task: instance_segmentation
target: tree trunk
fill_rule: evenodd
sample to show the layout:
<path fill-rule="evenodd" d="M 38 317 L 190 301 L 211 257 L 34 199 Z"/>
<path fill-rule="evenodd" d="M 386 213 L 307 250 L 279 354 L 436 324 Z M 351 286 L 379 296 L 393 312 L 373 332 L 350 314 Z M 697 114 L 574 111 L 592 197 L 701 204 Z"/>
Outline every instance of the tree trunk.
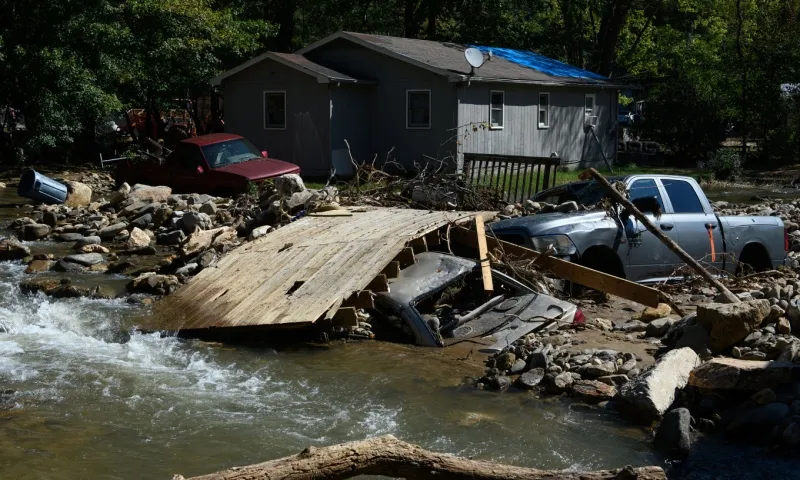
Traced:
<path fill-rule="evenodd" d="M 640 211 L 626 198 L 619 192 L 598 172 L 593 167 L 586 171 L 605 188 L 613 199 L 622 205 L 655 236 L 661 241 L 682 260 L 719 291 L 723 294 L 730 303 L 738 303 L 742 301 L 729 290 L 718 280 L 712 276 L 692 257 L 658 228 Z"/>
<path fill-rule="evenodd" d="M 276 51 L 283 52 L 291 52 L 295 26 L 295 14 L 297 7 L 297 0 L 279 0 L 278 7 L 275 13 L 275 22 L 279 24 L 279 29 L 275 39 L 274 47 Z"/>
<path fill-rule="evenodd" d="M 419 31 L 419 26 L 417 20 L 417 8 L 418 0 L 404 0 L 404 38 L 416 38 Z"/>
<path fill-rule="evenodd" d="M 607 0 L 603 15 L 601 22 L 599 40 L 599 60 L 597 71 L 600 75 L 610 76 L 614 64 L 616 59 L 616 51 L 620 33 L 625 24 L 632 0 Z"/>
<path fill-rule="evenodd" d="M 551 471 L 503 465 L 489 462 L 466 459 L 447 454 L 434 453 L 400 440 L 390 435 L 381 437 L 318 448 L 308 447 L 299 454 L 250 466 L 238 467 L 219 472 L 192 478 L 187 480 L 252 480 L 261 479 L 322 480 L 345 479 L 363 475 L 381 475 L 413 479 L 450 480 L 586 480 L 616 479 L 623 480 L 666 480 L 665 472 L 659 467 L 655 466 L 591 472 Z M 177 475 L 172 480 L 185 480 L 183 476 Z"/>

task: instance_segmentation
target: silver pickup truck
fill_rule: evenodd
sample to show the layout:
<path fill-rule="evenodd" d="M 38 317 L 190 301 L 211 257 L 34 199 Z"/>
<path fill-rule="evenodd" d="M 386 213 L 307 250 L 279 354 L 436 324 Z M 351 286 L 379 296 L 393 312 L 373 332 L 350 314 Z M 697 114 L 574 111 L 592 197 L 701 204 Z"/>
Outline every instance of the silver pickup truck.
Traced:
<path fill-rule="evenodd" d="M 652 222 L 694 258 L 718 273 L 734 273 L 745 263 L 757 271 L 767 270 L 783 264 L 787 255 L 788 239 L 782 219 L 772 216 L 717 216 L 698 183 L 690 177 L 666 175 L 633 175 L 608 179 L 621 182 L 627 187 L 631 201 L 638 205 L 653 205 L 647 214 Z M 549 249 L 556 255 L 600 271 L 639 282 L 662 281 L 674 276 L 684 263 L 656 237 L 623 209 L 609 212 L 603 210 L 543 213 L 498 221 L 487 226 L 487 233 L 501 239 L 542 251 Z M 605 197 L 605 191 L 595 180 L 563 185 L 540 193 L 531 200 L 556 204 L 573 201 L 586 206 L 595 205 Z"/>

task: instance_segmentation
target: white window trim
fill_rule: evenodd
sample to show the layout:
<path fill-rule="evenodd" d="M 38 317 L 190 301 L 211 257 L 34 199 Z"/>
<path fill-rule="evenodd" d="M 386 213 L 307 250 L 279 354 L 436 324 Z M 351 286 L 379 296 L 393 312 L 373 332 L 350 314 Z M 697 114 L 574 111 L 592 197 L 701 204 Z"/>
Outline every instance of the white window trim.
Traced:
<path fill-rule="evenodd" d="M 279 131 L 286 130 L 287 126 L 287 92 L 285 91 L 266 90 L 262 92 L 262 109 L 263 125 L 265 130 L 270 130 Z M 284 106 L 284 116 L 283 127 L 271 127 L 267 125 L 267 108 L 266 95 L 269 94 L 283 94 Z"/>
<path fill-rule="evenodd" d="M 591 116 L 597 116 L 597 107 L 596 94 L 587 94 L 585 95 L 584 104 L 584 116 L 585 118 L 589 116 L 587 110 L 586 105 L 586 101 L 588 98 L 592 98 L 592 104 L 593 106 Z"/>
<path fill-rule="evenodd" d="M 537 123 L 539 129 L 549 129 L 551 122 L 551 103 L 550 99 L 551 97 L 549 92 L 539 92 L 539 102 L 537 108 Z M 546 95 L 547 99 L 547 123 L 545 124 L 541 123 L 540 120 L 541 117 L 539 112 L 541 111 L 541 97 Z"/>
<path fill-rule="evenodd" d="M 505 119 L 505 92 L 501 90 L 490 90 L 489 95 L 489 126 L 490 130 L 500 130 L 504 129 Z M 502 94 L 502 124 L 498 126 L 492 124 L 492 109 L 493 111 L 492 96 L 497 93 Z"/>
<path fill-rule="evenodd" d="M 405 95 L 405 104 L 406 118 L 405 125 L 407 130 L 428 130 L 432 128 L 432 95 L 430 89 L 407 89 Z M 419 92 L 424 92 L 428 93 L 428 98 L 429 120 L 427 126 L 409 126 L 409 93 L 417 93 Z"/>

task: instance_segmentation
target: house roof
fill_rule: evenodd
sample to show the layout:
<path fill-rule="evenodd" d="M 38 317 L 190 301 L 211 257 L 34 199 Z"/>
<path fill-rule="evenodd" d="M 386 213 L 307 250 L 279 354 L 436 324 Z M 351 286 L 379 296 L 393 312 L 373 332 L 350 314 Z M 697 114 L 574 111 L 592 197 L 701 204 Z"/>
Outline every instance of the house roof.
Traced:
<path fill-rule="evenodd" d="M 486 53 L 492 51 L 492 59 L 479 68 L 470 77 L 470 67 L 464 56 L 464 51 L 470 46 L 460 44 L 385 36 L 342 31 L 325 38 L 296 52 L 303 55 L 337 39 L 345 39 L 360 45 L 447 77 L 452 81 L 481 81 L 549 85 L 599 86 L 621 87 L 606 77 L 529 51 L 481 46 L 472 46 Z"/>
<path fill-rule="evenodd" d="M 211 85 L 219 85 L 224 79 L 265 60 L 272 60 L 306 74 L 317 78 L 319 83 L 341 82 L 342 83 L 355 83 L 359 82 L 357 79 L 313 62 L 302 55 L 272 52 L 265 52 L 265 53 L 239 65 L 209 80 Z"/>

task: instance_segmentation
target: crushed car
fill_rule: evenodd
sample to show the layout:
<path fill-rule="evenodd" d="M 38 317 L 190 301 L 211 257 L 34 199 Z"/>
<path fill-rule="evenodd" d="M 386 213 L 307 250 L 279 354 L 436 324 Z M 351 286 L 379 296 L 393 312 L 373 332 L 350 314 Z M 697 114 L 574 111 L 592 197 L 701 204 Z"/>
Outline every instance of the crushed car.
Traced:
<path fill-rule="evenodd" d="M 494 290 L 490 295 L 484 291 L 481 269 L 476 261 L 444 253 L 426 252 L 416 255 L 416 263 L 400 271 L 400 276 L 389 281 L 389 291 L 376 294 L 374 310 L 370 312 L 372 328 L 378 338 L 388 339 L 430 347 L 444 347 L 459 342 L 476 338 L 493 337 L 494 343 L 480 350 L 486 353 L 496 353 L 528 333 L 553 329 L 565 324 L 584 323 L 583 313 L 573 304 L 536 291 L 500 272 L 491 270 Z"/>

